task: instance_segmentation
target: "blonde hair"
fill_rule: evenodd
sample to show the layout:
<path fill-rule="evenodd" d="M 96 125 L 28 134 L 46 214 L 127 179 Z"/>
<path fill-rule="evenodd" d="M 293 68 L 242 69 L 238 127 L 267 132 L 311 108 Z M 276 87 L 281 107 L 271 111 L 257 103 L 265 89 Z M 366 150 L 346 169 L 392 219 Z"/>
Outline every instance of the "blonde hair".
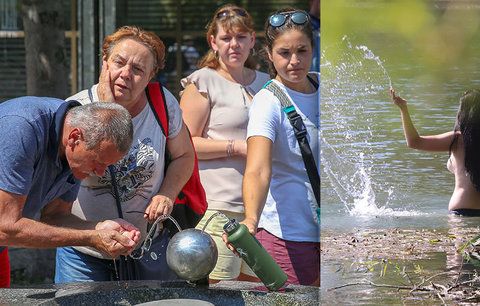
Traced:
<path fill-rule="evenodd" d="M 112 34 L 105 37 L 102 48 L 102 56 L 108 59 L 114 46 L 120 41 L 126 39 L 132 39 L 142 44 L 148 48 L 151 52 L 154 58 L 154 73 L 156 73 L 160 70 L 164 68 L 165 64 L 165 46 L 163 42 L 155 33 L 141 29 L 140 27 L 134 26 L 123 26 L 116 31 Z"/>
<path fill-rule="evenodd" d="M 220 66 L 219 59 L 211 48 L 210 36 L 215 37 L 219 31 L 219 25 L 228 32 L 241 31 L 251 33 L 255 32 L 253 20 L 249 13 L 244 9 L 233 4 L 226 4 L 215 11 L 211 20 L 207 25 L 206 40 L 210 47 L 210 48 L 204 57 L 200 59 L 198 66 L 199 68 L 208 67 L 213 69 L 217 69 Z M 252 69 L 256 69 L 256 60 L 249 54 L 244 66 Z M 218 17 L 217 15 L 225 13 L 225 16 Z M 238 13 L 242 11 L 242 14 Z"/>

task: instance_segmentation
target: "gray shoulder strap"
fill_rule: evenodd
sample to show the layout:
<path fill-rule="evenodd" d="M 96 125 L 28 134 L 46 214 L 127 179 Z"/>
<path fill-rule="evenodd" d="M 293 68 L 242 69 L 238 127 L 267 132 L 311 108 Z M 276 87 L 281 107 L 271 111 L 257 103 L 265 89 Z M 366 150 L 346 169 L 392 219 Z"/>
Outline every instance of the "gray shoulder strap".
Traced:
<path fill-rule="evenodd" d="M 264 88 L 271 91 L 279 100 L 283 109 L 288 108 L 286 107 L 292 106 L 291 100 L 290 99 L 280 87 L 276 83 L 271 80 L 265 84 Z"/>

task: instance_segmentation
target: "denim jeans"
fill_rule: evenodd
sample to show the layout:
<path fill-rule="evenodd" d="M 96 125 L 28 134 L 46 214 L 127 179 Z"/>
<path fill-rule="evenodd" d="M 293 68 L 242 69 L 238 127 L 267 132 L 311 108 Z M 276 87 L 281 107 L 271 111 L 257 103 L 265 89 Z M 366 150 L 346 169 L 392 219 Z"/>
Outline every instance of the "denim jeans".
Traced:
<path fill-rule="evenodd" d="M 81 282 L 98 281 L 110 281 L 115 279 L 115 270 L 113 260 L 101 259 L 82 253 L 71 247 L 63 247 L 61 248 L 57 248 L 56 253 L 55 283 Z"/>
<path fill-rule="evenodd" d="M 56 257 L 55 283 L 81 282 L 96 281 L 108 281 L 117 280 L 117 275 L 115 269 L 113 260 L 102 259 L 89 255 L 83 253 L 71 247 L 57 248 Z M 159 233 L 160 244 L 165 247 L 158 251 L 158 260 L 151 260 L 151 264 L 159 265 L 152 271 L 161 271 L 155 279 L 168 281 L 179 280 L 178 276 L 168 267 L 166 260 L 166 251 L 169 240 L 169 232 L 165 229 Z"/>

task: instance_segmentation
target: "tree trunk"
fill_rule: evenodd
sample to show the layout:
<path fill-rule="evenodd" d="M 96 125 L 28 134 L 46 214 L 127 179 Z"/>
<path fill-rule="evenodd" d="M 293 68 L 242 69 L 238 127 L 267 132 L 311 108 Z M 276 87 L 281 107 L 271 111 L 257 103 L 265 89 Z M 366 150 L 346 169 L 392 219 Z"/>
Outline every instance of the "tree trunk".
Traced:
<path fill-rule="evenodd" d="M 22 14 L 25 35 L 27 94 L 30 95 L 63 98 L 67 98 L 67 70 L 68 66 L 65 48 L 65 32 L 62 15 L 62 9 L 60 1 L 38 0 L 21 0 Z"/>

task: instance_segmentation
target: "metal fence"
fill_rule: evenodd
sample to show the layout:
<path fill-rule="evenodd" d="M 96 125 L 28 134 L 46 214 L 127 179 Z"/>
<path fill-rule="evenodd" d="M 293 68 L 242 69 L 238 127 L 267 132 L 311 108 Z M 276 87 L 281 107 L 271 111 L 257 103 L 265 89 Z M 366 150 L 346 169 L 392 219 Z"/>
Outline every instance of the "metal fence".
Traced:
<path fill-rule="evenodd" d="M 116 28 L 123 25 L 136 25 L 156 33 L 161 37 L 167 47 L 166 68 L 157 76 L 177 97 L 180 89 L 180 79 L 196 69 L 196 61 L 209 49 L 205 37 L 205 28 L 213 13 L 218 7 L 226 3 L 234 3 L 247 9 L 254 19 L 258 38 L 257 47 L 262 45 L 263 30 L 264 22 L 270 12 L 283 7 L 292 6 L 302 9 L 308 9 L 308 0 L 294 1 L 280 0 L 246 1 L 179 0 L 61 0 L 64 10 L 64 21 L 66 32 L 66 44 L 68 59 L 71 63 L 69 75 L 69 90 L 71 94 L 90 86 L 98 79 L 101 41 L 107 35 Z M 0 8 L 0 102 L 8 99 L 26 94 L 25 55 L 23 26 L 17 0 L 1 0 Z"/>

